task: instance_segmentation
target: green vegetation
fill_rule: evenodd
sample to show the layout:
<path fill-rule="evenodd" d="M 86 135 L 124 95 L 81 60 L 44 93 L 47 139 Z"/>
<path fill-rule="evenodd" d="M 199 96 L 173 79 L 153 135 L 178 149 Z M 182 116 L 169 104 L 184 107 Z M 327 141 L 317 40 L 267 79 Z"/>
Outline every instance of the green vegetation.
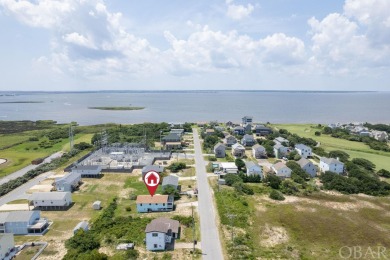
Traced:
<path fill-rule="evenodd" d="M 274 199 L 272 200 L 277 200 L 281 201 L 285 200 L 285 198 L 282 193 L 276 190 L 272 190 L 270 193 L 269 198 Z"/>
<path fill-rule="evenodd" d="M 175 162 L 173 163 L 167 167 L 171 172 L 176 173 L 180 171 L 181 170 L 186 169 L 186 163 L 182 162 Z"/>
<path fill-rule="evenodd" d="M 146 107 L 142 107 L 126 106 L 120 106 L 116 107 L 89 107 L 89 109 L 106 110 L 114 111 L 118 111 L 135 110 L 141 110 L 145 108 Z"/>

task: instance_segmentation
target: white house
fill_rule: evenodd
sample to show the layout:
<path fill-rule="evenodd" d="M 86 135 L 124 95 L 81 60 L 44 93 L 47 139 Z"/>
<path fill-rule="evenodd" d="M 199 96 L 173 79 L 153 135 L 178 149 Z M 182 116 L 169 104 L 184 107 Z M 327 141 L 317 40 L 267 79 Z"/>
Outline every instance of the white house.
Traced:
<path fill-rule="evenodd" d="M 146 235 L 146 240 L 145 238 L 146 245 L 146 249 L 152 251 L 161 251 L 166 249 L 169 245 L 173 244 L 174 240 L 175 239 L 179 238 L 180 232 L 180 225 L 179 221 L 161 217 L 151 221 L 146 227 L 145 231 Z"/>
<path fill-rule="evenodd" d="M 77 173 L 81 174 L 81 177 L 84 178 L 97 178 L 100 176 L 102 168 L 100 167 L 102 166 L 92 165 L 80 165 L 73 167 L 71 173 Z"/>
<path fill-rule="evenodd" d="M 277 143 L 273 146 L 275 157 L 280 159 L 281 158 L 287 156 L 289 150 L 288 147 L 286 147 L 279 143 Z"/>
<path fill-rule="evenodd" d="M 31 211 L 18 211 L 4 212 L 0 212 L 0 234 L 5 233 L 12 233 L 16 235 L 39 234 L 44 234 L 49 226 L 48 220 L 40 217 L 40 210 L 33 210 Z"/>
<path fill-rule="evenodd" d="M 242 124 L 249 124 L 253 123 L 253 117 L 251 116 L 244 116 L 242 119 Z"/>
<path fill-rule="evenodd" d="M 12 258 L 16 252 L 15 248 L 14 239 L 14 235 L 9 233 L 5 233 L 7 234 L 0 234 L 0 260 L 7 260 L 12 259 Z"/>
<path fill-rule="evenodd" d="M 224 158 L 226 155 L 226 149 L 225 145 L 221 143 L 217 143 L 214 147 L 214 151 L 215 157 L 220 158 Z"/>
<path fill-rule="evenodd" d="M 283 178 L 290 178 L 292 170 L 285 165 L 284 163 L 280 162 L 275 164 L 271 167 L 274 172 L 275 172 L 276 176 Z"/>
<path fill-rule="evenodd" d="M 72 197 L 70 192 L 35 192 L 37 193 L 33 193 L 30 197 L 30 200 L 34 207 L 39 209 L 46 210 L 62 210 L 66 209 L 72 205 Z"/>
<path fill-rule="evenodd" d="M 156 195 L 152 196 L 148 195 L 138 195 L 136 200 L 137 210 L 140 213 L 151 212 L 172 211 L 173 209 L 174 203 L 174 199 L 172 196 L 166 195 Z"/>
<path fill-rule="evenodd" d="M 231 162 L 221 162 L 220 165 L 220 170 L 224 173 L 231 173 L 236 174 L 238 173 L 238 169 L 235 163 Z"/>
<path fill-rule="evenodd" d="M 231 147 L 233 145 L 237 143 L 237 139 L 233 136 L 231 135 L 229 135 L 225 137 L 223 141 L 223 142 L 227 147 Z"/>
<path fill-rule="evenodd" d="M 244 157 L 245 153 L 245 147 L 240 144 L 236 143 L 237 144 L 232 145 L 232 155 L 238 158 L 240 158 Z"/>
<path fill-rule="evenodd" d="M 387 143 L 388 139 L 388 134 L 386 132 L 382 131 L 380 131 L 372 130 L 371 132 L 373 137 L 377 140 L 380 141 L 386 141 Z"/>
<path fill-rule="evenodd" d="M 289 145 L 289 141 L 286 139 L 282 137 L 278 137 L 274 139 L 274 141 L 276 144 L 280 143 L 278 144 L 283 144 L 284 142 L 287 146 Z"/>
<path fill-rule="evenodd" d="M 332 158 L 321 157 L 320 160 L 320 168 L 321 172 L 331 171 L 332 172 L 340 174 L 344 172 L 344 165 L 343 163 L 336 159 Z"/>
<path fill-rule="evenodd" d="M 261 145 L 257 144 L 252 147 L 252 153 L 253 157 L 254 157 L 258 159 L 262 158 L 266 158 L 267 156 L 266 149 Z"/>
<path fill-rule="evenodd" d="M 256 163 L 255 163 L 251 161 L 247 161 L 249 162 L 245 162 L 246 170 L 247 170 L 246 173 L 247 176 L 254 175 L 259 175 L 262 179 L 263 177 L 262 170 L 261 166 Z"/>
<path fill-rule="evenodd" d="M 301 169 L 302 169 L 312 177 L 315 177 L 316 175 L 317 170 L 315 165 L 310 161 L 308 159 L 302 158 L 296 162 L 300 165 Z"/>
<path fill-rule="evenodd" d="M 67 192 L 71 192 L 75 190 L 79 185 L 81 181 L 81 173 L 77 172 L 70 172 L 60 178 L 56 178 L 55 182 L 54 180 L 54 185 L 57 191 Z"/>
<path fill-rule="evenodd" d="M 307 159 L 307 158 L 312 156 L 312 149 L 309 147 L 303 144 L 296 144 L 295 146 L 295 150 L 297 151 L 300 156 Z"/>
<path fill-rule="evenodd" d="M 73 234 L 75 234 L 79 231 L 77 230 L 83 229 L 81 230 L 88 231 L 89 229 L 89 223 L 86 221 L 82 221 L 80 222 L 79 222 L 73 230 Z"/>

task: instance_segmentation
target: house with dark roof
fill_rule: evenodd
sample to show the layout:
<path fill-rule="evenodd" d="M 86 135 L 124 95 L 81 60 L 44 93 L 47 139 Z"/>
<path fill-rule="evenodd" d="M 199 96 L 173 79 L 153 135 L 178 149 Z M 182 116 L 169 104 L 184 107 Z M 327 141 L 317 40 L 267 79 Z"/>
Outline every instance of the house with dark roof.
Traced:
<path fill-rule="evenodd" d="M 252 134 L 245 134 L 241 141 L 241 144 L 244 146 L 251 146 L 255 145 L 256 142 Z"/>
<path fill-rule="evenodd" d="M 237 126 L 233 129 L 233 133 L 237 135 L 244 135 L 245 133 L 245 128 L 241 126 Z"/>
<path fill-rule="evenodd" d="M 40 217 L 41 211 L 34 210 L 32 211 L 18 211 L 4 212 L 0 212 L 0 233 L 12 233 L 16 235 L 20 235 L 37 234 L 41 235 L 45 233 L 49 224 L 48 220 Z"/>
<path fill-rule="evenodd" d="M 141 213 L 150 212 L 155 212 L 172 211 L 174 206 L 174 200 L 173 196 L 165 195 L 156 195 L 152 196 L 148 195 L 138 195 L 136 200 L 137 212 Z"/>
<path fill-rule="evenodd" d="M 236 143 L 237 143 L 237 141 L 236 137 L 235 137 L 231 135 L 228 135 L 224 138 L 223 143 L 228 147 L 230 147 Z"/>
<path fill-rule="evenodd" d="M 179 178 L 178 176 L 173 175 L 169 175 L 165 177 L 164 177 L 162 182 L 162 186 L 163 192 L 168 186 L 172 187 L 177 190 L 180 191 Z"/>
<path fill-rule="evenodd" d="M 329 171 L 340 174 L 344 172 L 344 163 L 340 162 L 338 159 L 322 157 L 320 159 L 320 171 L 323 172 Z"/>
<path fill-rule="evenodd" d="M 246 174 L 247 176 L 256 175 L 261 176 L 259 177 L 263 178 L 262 169 L 260 165 L 254 162 L 250 161 L 246 162 L 245 161 L 246 171 L 247 169 Z"/>
<path fill-rule="evenodd" d="M 161 142 L 165 149 L 169 150 L 172 149 L 177 149 L 182 147 L 181 138 L 181 137 L 179 134 L 170 132 L 167 136 L 163 137 Z"/>
<path fill-rule="evenodd" d="M 146 249 L 152 251 L 161 251 L 165 250 L 169 247 L 173 246 L 174 239 L 178 239 L 180 236 L 180 225 L 179 221 L 161 217 L 153 220 L 147 225 L 145 230 L 146 236 L 145 242 L 146 244 Z"/>
<path fill-rule="evenodd" d="M 252 124 L 248 123 L 249 124 L 244 124 L 243 126 L 245 130 L 245 133 L 248 134 L 252 134 Z"/>
<path fill-rule="evenodd" d="M 256 158 L 256 159 L 267 158 L 267 154 L 266 150 L 262 145 L 256 144 L 253 146 L 252 147 L 252 156 Z"/>
<path fill-rule="evenodd" d="M 224 158 L 226 155 L 226 148 L 224 144 L 220 143 L 219 143 L 214 146 L 214 151 L 215 157 L 220 158 Z"/>
<path fill-rule="evenodd" d="M 56 178 L 54 182 L 54 184 L 56 191 L 68 192 L 72 192 L 77 189 L 81 181 L 81 173 L 79 172 L 70 172 L 60 178 Z"/>
<path fill-rule="evenodd" d="M 290 178 L 292 170 L 283 163 L 281 162 L 274 164 L 271 168 L 278 177 L 285 178 Z"/>
<path fill-rule="evenodd" d="M 256 125 L 254 129 L 256 136 L 265 136 L 273 133 L 273 130 L 272 132 L 271 128 L 266 127 L 263 125 Z"/>
<path fill-rule="evenodd" d="M 159 165 L 147 165 L 142 168 L 142 179 L 144 179 L 145 175 L 150 171 L 154 171 L 160 174 L 164 171 L 164 167 Z"/>
<path fill-rule="evenodd" d="M 305 158 L 302 157 L 297 163 L 300 165 L 301 169 L 302 169 L 312 177 L 315 177 L 316 175 L 317 169 L 315 165 L 309 160 Z"/>

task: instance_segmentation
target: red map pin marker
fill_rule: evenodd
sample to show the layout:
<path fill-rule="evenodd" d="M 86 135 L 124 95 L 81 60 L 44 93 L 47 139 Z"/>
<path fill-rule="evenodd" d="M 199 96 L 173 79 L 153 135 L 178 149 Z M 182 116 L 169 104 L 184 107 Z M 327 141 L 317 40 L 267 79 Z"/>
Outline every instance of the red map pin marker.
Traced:
<path fill-rule="evenodd" d="M 149 192 L 152 197 L 155 193 L 156 189 L 157 189 L 160 182 L 160 176 L 157 172 L 153 171 L 148 171 L 150 172 L 147 172 L 144 178 L 144 182 L 146 186 L 149 191 Z"/>

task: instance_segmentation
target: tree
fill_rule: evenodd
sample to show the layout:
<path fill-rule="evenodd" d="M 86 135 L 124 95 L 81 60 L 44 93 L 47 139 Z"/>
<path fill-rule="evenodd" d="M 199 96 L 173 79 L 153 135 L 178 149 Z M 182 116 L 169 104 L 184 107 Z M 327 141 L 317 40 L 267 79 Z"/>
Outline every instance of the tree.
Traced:
<path fill-rule="evenodd" d="M 267 174 L 267 176 L 264 180 L 263 182 L 268 184 L 271 188 L 275 189 L 279 189 L 280 185 L 282 181 L 281 178 L 273 174 Z"/>
<path fill-rule="evenodd" d="M 92 250 L 97 249 L 100 247 L 100 243 L 97 237 L 95 236 L 90 232 L 79 229 L 76 234 L 65 243 L 65 247 L 68 249 L 74 249 L 78 251 L 79 252 L 91 251 Z"/>
<path fill-rule="evenodd" d="M 238 175 L 229 173 L 224 176 L 224 177 L 226 185 L 231 186 L 235 183 L 238 182 L 242 182 L 242 180 Z"/>
<path fill-rule="evenodd" d="M 173 163 L 169 166 L 166 168 L 168 169 L 172 172 L 175 173 L 180 171 L 181 170 L 186 168 L 186 163 L 182 162 L 175 162 Z"/>
<path fill-rule="evenodd" d="M 325 128 L 324 126 L 323 133 L 326 134 L 332 134 L 333 131 L 332 128 L 331 128 L 327 126 Z"/>
<path fill-rule="evenodd" d="M 315 136 L 321 136 L 321 132 L 319 131 L 315 131 Z"/>
<path fill-rule="evenodd" d="M 329 157 L 334 158 L 339 158 L 340 161 L 345 163 L 346 162 L 347 162 L 350 156 L 349 155 L 349 154 L 343 151 L 337 150 L 333 150 L 335 151 L 330 151 L 329 153 Z"/>
<path fill-rule="evenodd" d="M 294 157 L 297 155 L 299 155 L 297 151 L 293 150 L 295 151 L 290 152 L 288 156 L 289 161 L 290 160 L 294 160 Z"/>
<path fill-rule="evenodd" d="M 274 199 L 272 200 L 277 200 L 281 201 L 286 199 L 285 198 L 282 193 L 276 190 L 272 190 L 269 196 L 269 198 Z"/>
<path fill-rule="evenodd" d="M 390 171 L 384 170 L 386 169 L 382 169 L 378 171 L 377 174 L 382 177 L 386 178 L 390 178 Z"/>
<path fill-rule="evenodd" d="M 375 168 L 376 167 L 375 164 L 368 160 L 363 158 L 356 158 L 352 159 L 352 161 L 353 163 L 358 165 L 366 169 L 366 170 L 373 171 Z"/>
<path fill-rule="evenodd" d="M 289 195 L 291 195 L 295 194 L 300 191 L 299 190 L 295 183 L 290 180 L 283 180 L 281 184 L 281 189 L 282 193 Z"/>
<path fill-rule="evenodd" d="M 177 189 L 170 185 L 169 185 L 164 188 L 163 193 L 165 195 L 170 195 L 174 196 L 174 198 L 175 200 L 180 199 L 180 195 Z"/>
<path fill-rule="evenodd" d="M 237 192 L 242 193 L 249 195 L 253 195 L 254 193 L 253 189 L 249 186 L 248 185 L 241 182 L 235 182 L 233 185 L 233 186 Z"/>
<path fill-rule="evenodd" d="M 242 159 L 238 158 L 236 159 L 235 160 L 235 164 L 240 172 L 242 170 L 245 168 L 245 163 Z"/>

